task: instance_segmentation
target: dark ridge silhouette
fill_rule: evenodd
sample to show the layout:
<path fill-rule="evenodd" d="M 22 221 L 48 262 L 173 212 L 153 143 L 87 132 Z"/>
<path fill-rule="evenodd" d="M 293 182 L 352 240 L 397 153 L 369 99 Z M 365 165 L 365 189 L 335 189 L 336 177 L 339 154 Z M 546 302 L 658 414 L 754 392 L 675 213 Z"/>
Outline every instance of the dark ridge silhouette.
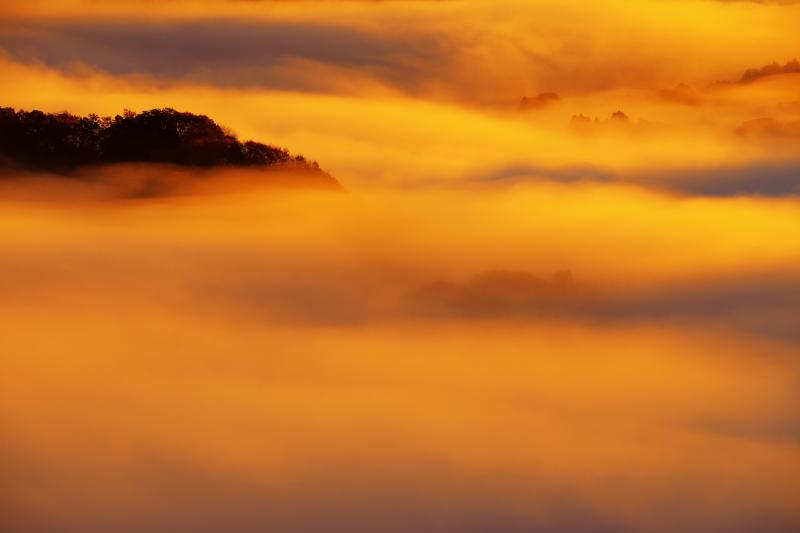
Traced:
<path fill-rule="evenodd" d="M 441 281 L 422 287 L 413 296 L 417 309 L 425 314 L 482 318 L 502 316 L 552 315 L 575 314 L 598 303 L 599 294 L 595 288 L 575 281 L 570 271 L 558 271 L 549 279 L 536 277 L 527 272 L 511 271 L 489 271 L 481 274 L 464 284 Z"/>
<path fill-rule="evenodd" d="M 797 59 L 793 59 L 785 64 L 781 65 L 775 62 L 760 68 L 751 68 L 746 70 L 742 75 L 738 81 L 739 84 L 745 84 L 754 82 L 767 77 L 788 74 L 796 74 L 800 73 L 800 63 Z"/>
<path fill-rule="evenodd" d="M 772 63 L 756 68 L 747 68 L 737 80 L 724 80 L 715 82 L 710 85 L 710 88 L 731 86 L 734 85 L 745 85 L 757 82 L 763 79 L 786 75 L 800 74 L 800 61 L 796 58 L 782 65 L 774 61 Z"/>
<path fill-rule="evenodd" d="M 539 110 L 561 101 L 561 97 L 556 93 L 550 92 L 545 92 L 532 97 L 523 97 L 520 102 L 518 108 L 520 111 Z"/>
<path fill-rule="evenodd" d="M 30 170 L 66 173 L 88 165 L 120 163 L 156 163 L 203 167 L 227 166 L 284 168 L 310 172 L 335 182 L 334 178 L 322 170 L 316 161 L 309 161 L 300 155 L 292 155 L 285 149 L 251 141 L 241 142 L 206 116 L 177 111 L 171 108 L 155 109 L 138 113 L 127 110 L 121 116 L 101 117 L 94 114 L 84 117 L 64 113 L 45 113 L 41 111 L 16 111 L 12 108 L 0 108 L 0 161 Z"/>
<path fill-rule="evenodd" d="M 656 94 L 661 99 L 675 103 L 688 106 L 698 106 L 703 104 L 704 100 L 701 94 L 685 83 L 680 83 L 672 88 L 667 88 L 657 91 Z"/>
<path fill-rule="evenodd" d="M 612 114 L 611 119 L 612 121 L 623 122 L 628 122 L 629 120 L 628 116 L 622 111 L 617 111 Z"/>
<path fill-rule="evenodd" d="M 593 132 L 598 123 L 597 117 L 593 120 L 589 117 L 582 114 L 573 115 L 570 122 L 570 130 L 575 133 L 584 134 L 589 134 Z"/>

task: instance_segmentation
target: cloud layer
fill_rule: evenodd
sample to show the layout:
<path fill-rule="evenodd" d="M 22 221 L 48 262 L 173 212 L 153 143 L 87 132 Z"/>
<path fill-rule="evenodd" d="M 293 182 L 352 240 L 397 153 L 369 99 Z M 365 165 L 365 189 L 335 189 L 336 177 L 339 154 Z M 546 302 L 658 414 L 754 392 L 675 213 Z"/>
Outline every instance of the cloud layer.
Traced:
<path fill-rule="evenodd" d="M 0 9 L 0 106 L 100 115 L 167 107 L 208 115 L 243 138 L 262 139 L 314 157 L 344 185 L 344 191 L 258 187 L 240 171 L 131 165 L 93 168 L 68 177 L 16 171 L 0 175 L 0 514 L 9 533 L 169 532 L 404 533 L 796 532 L 800 527 L 798 383 L 800 372 L 800 166 L 797 158 L 800 76 L 758 69 L 752 83 L 718 83 L 775 61 L 782 65 L 799 54 L 800 6 L 774 2 L 517 0 L 467 1 L 8 1 Z"/>
<path fill-rule="evenodd" d="M 476 194 L 464 191 L 350 192 L 274 191 L 118 202 L 5 202 L 0 217 L 0 295 L 5 303 L 0 313 L 3 456 L 0 466 L 0 508 L 11 531 L 233 531 L 239 533 L 268 529 L 306 533 L 321 531 L 523 531 L 714 530 L 787 532 L 797 528 L 797 394 L 798 208 L 793 202 L 743 199 L 677 199 L 614 186 L 574 185 Z"/>

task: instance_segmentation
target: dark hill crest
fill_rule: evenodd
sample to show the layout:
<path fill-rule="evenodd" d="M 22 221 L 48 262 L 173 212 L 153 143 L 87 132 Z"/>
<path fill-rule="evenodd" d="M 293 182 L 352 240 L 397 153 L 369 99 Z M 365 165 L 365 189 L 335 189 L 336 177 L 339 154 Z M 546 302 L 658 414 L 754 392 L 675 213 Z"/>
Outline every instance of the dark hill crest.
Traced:
<path fill-rule="evenodd" d="M 252 141 L 242 142 L 207 116 L 177 111 L 170 108 L 154 109 L 138 113 L 128 110 L 112 118 L 93 114 L 83 117 L 65 113 L 47 113 L 40 111 L 17 111 L 12 108 L 0 108 L 0 158 L 26 169 L 59 173 L 68 173 L 84 166 L 120 163 L 159 163 L 188 166 L 213 167 L 217 166 L 286 168 L 310 172 L 336 181 L 320 168 L 316 161 L 308 161 L 301 155 L 293 155 L 286 149 Z"/>

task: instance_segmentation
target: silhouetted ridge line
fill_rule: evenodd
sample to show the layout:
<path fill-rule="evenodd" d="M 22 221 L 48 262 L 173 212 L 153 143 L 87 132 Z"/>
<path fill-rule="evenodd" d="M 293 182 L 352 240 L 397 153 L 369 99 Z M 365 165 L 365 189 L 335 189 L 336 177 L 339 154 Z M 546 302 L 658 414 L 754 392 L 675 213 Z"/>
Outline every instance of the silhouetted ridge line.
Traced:
<path fill-rule="evenodd" d="M 252 141 L 241 142 L 207 116 L 177 111 L 171 108 L 157 109 L 136 113 L 128 110 L 112 118 L 93 114 L 81 117 L 66 113 L 45 113 L 41 111 L 16 111 L 12 108 L 0 108 L 0 155 L 13 162 L 32 169 L 60 172 L 73 170 L 82 166 L 96 164 L 141 162 L 199 166 L 236 166 L 249 167 L 278 165 L 327 175 L 315 161 L 309 161 L 300 155 L 292 155 L 285 149 Z"/>

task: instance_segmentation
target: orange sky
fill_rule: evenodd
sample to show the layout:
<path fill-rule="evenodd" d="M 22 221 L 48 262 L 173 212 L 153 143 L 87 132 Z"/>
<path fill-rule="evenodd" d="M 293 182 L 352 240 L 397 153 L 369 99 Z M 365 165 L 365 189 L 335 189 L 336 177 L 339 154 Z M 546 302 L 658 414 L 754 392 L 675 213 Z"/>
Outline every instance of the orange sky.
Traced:
<path fill-rule="evenodd" d="M 210 171 L 129 165 L 80 171 L 69 178 L 18 171 L 0 177 L 0 409 L 0 520 L 11 533 L 92 532 L 468 533 L 565 532 L 788 532 L 800 529 L 800 426 L 797 421 L 800 314 L 800 71 L 799 3 L 691 0 L 534 1 L 69 1 L 5 0 L 0 8 L 0 106 L 107 115 L 164 107 L 208 115 L 243 138 L 272 143 L 315 159 L 343 185 L 343 192 L 253 186 L 236 170 Z M 129 198 L 131 188 L 152 177 L 204 182 L 175 196 Z"/>
<path fill-rule="evenodd" d="M 61 9 L 48 2 L 46 14 L 35 1 L 7 5 L 10 15 L 0 25 L 0 82 L 6 106 L 105 114 L 167 106 L 209 114 L 243 136 L 281 143 L 319 160 L 344 181 L 353 185 L 436 183 L 498 175 L 550 173 L 608 175 L 682 188 L 675 176 L 738 167 L 795 169 L 800 115 L 797 74 L 768 76 L 751 83 L 736 83 L 746 70 L 777 62 L 782 66 L 797 56 L 800 6 L 770 3 L 654 0 L 593 5 L 580 2 L 124 2 L 120 3 L 68 2 Z M 775 192 L 766 179 L 757 184 L 709 184 L 711 193 Z M 558 93 L 560 100 L 519 113 L 519 100 L 545 92 Z M 600 122 L 581 129 L 569 127 L 577 114 Z M 609 121 L 615 111 L 626 112 L 628 123 Z M 783 183 L 777 192 L 789 192 L 794 185 Z"/>

